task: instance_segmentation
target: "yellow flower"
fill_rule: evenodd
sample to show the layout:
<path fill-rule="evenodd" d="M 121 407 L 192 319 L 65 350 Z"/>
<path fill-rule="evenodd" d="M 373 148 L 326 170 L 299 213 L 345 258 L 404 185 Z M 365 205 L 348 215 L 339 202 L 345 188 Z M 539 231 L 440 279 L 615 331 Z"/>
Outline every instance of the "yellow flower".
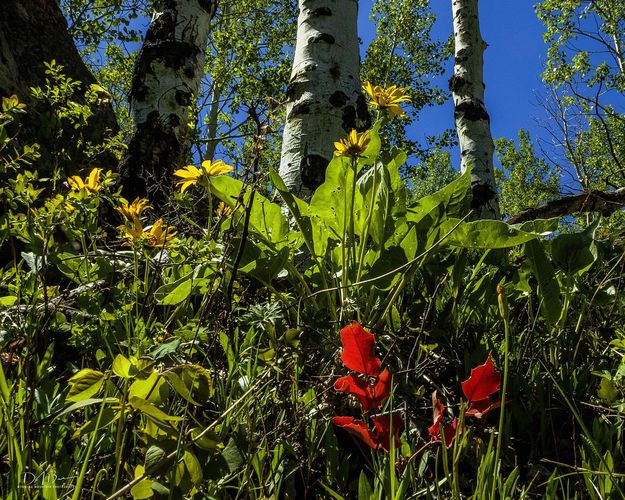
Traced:
<path fill-rule="evenodd" d="M 174 175 L 182 179 L 176 184 L 180 186 L 180 192 L 183 193 L 191 186 L 195 184 L 205 176 L 210 177 L 230 172 L 234 170 L 234 168 L 226 164 L 221 160 L 212 161 L 208 160 L 202 162 L 201 168 L 199 168 L 193 165 L 188 165 L 181 169 L 175 171 Z"/>
<path fill-rule="evenodd" d="M 173 226 L 166 226 L 162 218 L 160 218 L 152 224 L 149 229 L 145 229 L 137 218 L 132 224 L 126 224 L 118 227 L 124 239 L 129 243 L 135 242 L 144 243 L 152 247 L 160 247 L 165 248 L 168 246 L 169 240 L 177 234 Z"/>
<path fill-rule="evenodd" d="M 179 177 L 182 179 L 177 183 L 181 188 L 181 193 L 184 193 L 186 189 L 193 185 L 197 183 L 199 179 L 203 176 L 202 170 L 192 165 L 190 165 L 175 171 L 174 175 Z"/>
<path fill-rule="evenodd" d="M 369 131 L 358 133 L 354 128 L 345 139 L 333 143 L 336 149 L 334 153 L 335 156 L 342 156 L 354 158 L 360 156 L 366 149 L 370 141 Z"/>
<path fill-rule="evenodd" d="M 223 216 L 229 218 L 231 218 L 233 214 L 233 210 L 227 205 L 223 202 L 220 202 L 217 207 L 216 210 L 216 214 L 219 216 Z"/>
<path fill-rule="evenodd" d="M 89 174 L 85 180 L 78 176 L 72 176 L 68 178 L 68 183 L 71 189 L 75 191 L 85 190 L 91 194 L 95 193 L 101 189 L 102 185 L 100 178 L 101 177 L 102 169 L 100 168 L 94 168 Z"/>
<path fill-rule="evenodd" d="M 147 209 L 152 207 L 147 199 L 143 198 L 137 198 L 130 204 L 124 199 L 121 206 L 115 208 L 116 212 L 117 211 L 129 220 L 134 221 L 138 221 L 141 216 L 143 211 Z"/>
<path fill-rule="evenodd" d="M 164 248 L 168 246 L 168 241 L 177 234 L 173 226 L 166 226 L 162 218 L 157 219 L 147 232 L 148 245 L 155 247 L 162 247 Z"/>
<path fill-rule="evenodd" d="M 383 88 L 379 86 L 372 86 L 370 82 L 366 82 L 363 89 L 369 94 L 372 100 L 372 105 L 377 108 L 386 110 L 390 117 L 397 116 L 403 116 L 406 114 L 398 103 L 405 102 L 410 102 L 411 98 L 406 94 L 407 90 L 406 88 L 402 88 L 395 85 L 387 88 Z"/>
<path fill-rule="evenodd" d="M 217 160 L 213 162 L 207 160 L 202 162 L 202 167 L 208 176 L 214 176 L 219 175 L 231 172 L 235 169 L 233 167 L 226 164 L 221 160 Z"/>

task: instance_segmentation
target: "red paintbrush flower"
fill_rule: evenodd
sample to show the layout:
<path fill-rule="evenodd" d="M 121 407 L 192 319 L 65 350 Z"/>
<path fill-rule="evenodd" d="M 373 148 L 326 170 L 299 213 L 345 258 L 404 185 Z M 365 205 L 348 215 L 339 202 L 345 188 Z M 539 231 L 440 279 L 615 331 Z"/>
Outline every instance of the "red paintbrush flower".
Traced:
<path fill-rule="evenodd" d="M 469 402 L 479 401 L 487 398 L 493 393 L 499 391 L 500 380 L 501 376 L 500 372 L 494 369 L 494 365 L 490 353 L 485 363 L 476 367 L 471 370 L 471 374 L 469 378 L 461 384 L 463 393 Z"/>
<path fill-rule="evenodd" d="M 346 367 L 368 377 L 377 377 L 379 373 L 382 363 L 380 359 L 376 357 L 374 353 L 375 341 L 373 334 L 366 332 L 358 322 L 354 321 L 351 324 L 343 328 L 340 332 L 341 341 L 343 346 L 343 351 L 341 359 Z"/>
<path fill-rule="evenodd" d="M 335 390 L 348 394 L 354 395 L 361 404 L 363 412 L 367 412 L 371 410 L 380 408 L 389 397 L 391 388 L 391 374 L 387 368 L 380 375 L 375 383 L 370 383 L 370 381 L 352 374 L 339 378 L 334 385 Z"/>
<path fill-rule="evenodd" d="M 358 438 L 367 445 L 374 449 L 377 449 L 378 445 L 377 439 L 374 433 L 371 432 L 364 421 L 353 418 L 355 417 L 340 416 L 333 417 L 332 422 Z"/>
<path fill-rule="evenodd" d="M 480 419 L 484 415 L 489 412 L 501 406 L 501 400 L 495 400 L 491 397 L 484 399 L 479 401 L 471 402 L 465 414 L 468 417 L 472 417 Z"/>
<path fill-rule="evenodd" d="M 376 435 L 378 446 L 388 452 L 390 451 L 391 427 L 391 414 L 386 414 L 384 415 L 380 415 L 372 418 L 376 431 Z M 401 444 L 399 433 L 400 430 L 403 425 L 403 421 L 399 413 L 392 413 L 392 434 L 394 438 L 395 447 L 398 448 Z"/>
<path fill-rule="evenodd" d="M 442 442 L 441 433 L 441 427 L 442 427 L 445 443 L 447 448 L 450 448 L 455 440 L 457 428 L 457 418 L 454 418 L 450 425 L 446 426 L 443 425 L 444 406 L 436 396 L 436 391 L 434 391 L 432 395 L 433 413 L 433 425 L 428 428 L 428 432 L 431 437 L 431 442 Z"/>
<path fill-rule="evenodd" d="M 468 417 L 480 418 L 487 413 L 501 405 L 501 401 L 491 397 L 491 395 L 499 390 L 501 375 L 499 371 L 495 370 L 490 353 L 485 363 L 472 369 L 470 377 L 466 381 L 462 382 L 462 389 L 465 396 L 469 402 L 469 406 L 465 414 Z"/>

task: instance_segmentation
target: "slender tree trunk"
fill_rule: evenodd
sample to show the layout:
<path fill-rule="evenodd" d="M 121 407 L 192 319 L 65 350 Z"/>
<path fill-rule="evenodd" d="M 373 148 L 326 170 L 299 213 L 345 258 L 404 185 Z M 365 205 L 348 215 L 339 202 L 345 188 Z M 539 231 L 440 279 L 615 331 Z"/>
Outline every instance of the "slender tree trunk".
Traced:
<path fill-rule="evenodd" d="M 175 167 L 188 160 L 190 137 L 188 128 L 189 118 L 189 108 L 193 105 L 204 69 L 205 51 L 209 33 L 210 23 L 216 8 L 216 0 L 155 0 L 153 16 L 135 67 L 130 95 L 130 105 L 134 121 L 134 132 L 128 144 L 128 149 L 120 163 L 119 171 L 125 197 L 146 196 L 155 204 L 162 203 L 171 188 L 171 175 Z"/>
<path fill-rule="evenodd" d="M 490 118 L 484 105 L 483 53 L 487 45 L 481 38 L 478 14 L 478 0 L 452 0 L 452 6 L 455 46 L 455 59 L 454 74 L 449 83 L 453 96 L 455 109 L 454 113 L 456 129 L 459 139 L 461 155 L 461 168 L 463 172 L 470 166 L 472 174 L 472 190 L 473 198 L 472 205 L 477 219 L 500 219 L 500 213 L 493 166 L 494 145 L 490 130 Z"/>
<path fill-rule="evenodd" d="M 324 181 L 326 167 L 333 155 L 333 143 L 353 129 L 364 130 L 370 125 L 370 118 L 359 80 L 359 46 L 357 28 L 358 0 L 299 0 L 299 11 L 297 37 L 293 67 L 287 93 L 287 116 L 284 130 L 280 169 L 280 174 L 289 190 L 305 197 Z"/>
<path fill-rule="evenodd" d="M 207 131 L 207 141 L 204 159 L 212 161 L 214 158 L 215 152 L 219 142 L 217 139 L 218 122 L 221 93 L 219 86 L 214 82 L 214 89 L 212 93 L 212 102 L 210 107 Z"/>

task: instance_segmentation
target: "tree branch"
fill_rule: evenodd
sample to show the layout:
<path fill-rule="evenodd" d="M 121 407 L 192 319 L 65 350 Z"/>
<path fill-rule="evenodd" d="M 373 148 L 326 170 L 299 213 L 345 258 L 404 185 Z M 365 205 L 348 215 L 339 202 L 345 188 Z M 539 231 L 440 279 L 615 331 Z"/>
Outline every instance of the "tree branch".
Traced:
<path fill-rule="evenodd" d="M 536 207 L 529 208 L 510 218 L 507 222 L 511 224 L 519 223 L 537 219 L 543 219 L 555 217 L 571 215 L 579 212 L 598 212 L 605 216 L 611 215 L 615 211 L 625 207 L 625 187 L 609 192 L 594 190 L 576 195 L 566 196 L 546 203 Z"/>

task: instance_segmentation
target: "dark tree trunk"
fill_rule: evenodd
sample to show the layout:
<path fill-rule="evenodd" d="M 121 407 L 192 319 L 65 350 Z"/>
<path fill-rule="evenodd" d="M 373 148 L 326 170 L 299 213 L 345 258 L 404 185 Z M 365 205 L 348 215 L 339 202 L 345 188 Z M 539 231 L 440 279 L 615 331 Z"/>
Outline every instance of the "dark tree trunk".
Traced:
<path fill-rule="evenodd" d="M 14 94 L 24 103 L 33 104 L 29 88 L 46 85 L 45 63 L 54 60 L 57 64 L 63 66 L 65 75 L 83 83 L 83 91 L 96 81 L 82 59 L 67 29 L 67 23 L 61 11 L 57 0 L 0 0 L 0 95 L 7 96 Z M 90 120 L 90 129 L 84 132 L 83 139 L 96 143 L 100 143 L 105 136 L 115 134 L 119 128 L 111 105 L 92 106 L 94 115 Z M 25 143 L 40 143 L 44 154 L 41 163 L 45 168 L 45 150 L 53 151 L 55 146 L 46 134 L 45 127 L 41 127 L 38 113 L 44 110 L 31 108 L 31 112 L 26 115 L 20 124 L 22 128 L 18 140 Z M 116 160 L 112 155 L 106 158 L 98 158 L 101 166 L 112 168 Z M 83 166 L 81 158 L 76 157 L 74 163 L 77 169 Z M 80 101 L 80 96 L 76 96 L 75 100 Z"/>
<path fill-rule="evenodd" d="M 171 189 L 172 173 L 175 168 L 189 161 L 189 108 L 193 104 L 203 73 L 210 23 L 216 7 L 216 0 L 155 0 L 153 17 L 135 67 L 130 96 L 130 105 L 134 121 L 134 132 L 128 143 L 128 148 L 119 165 L 122 193 L 129 199 L 139 196 L 149 198 L 155 206 L 160 206 Z"/>

